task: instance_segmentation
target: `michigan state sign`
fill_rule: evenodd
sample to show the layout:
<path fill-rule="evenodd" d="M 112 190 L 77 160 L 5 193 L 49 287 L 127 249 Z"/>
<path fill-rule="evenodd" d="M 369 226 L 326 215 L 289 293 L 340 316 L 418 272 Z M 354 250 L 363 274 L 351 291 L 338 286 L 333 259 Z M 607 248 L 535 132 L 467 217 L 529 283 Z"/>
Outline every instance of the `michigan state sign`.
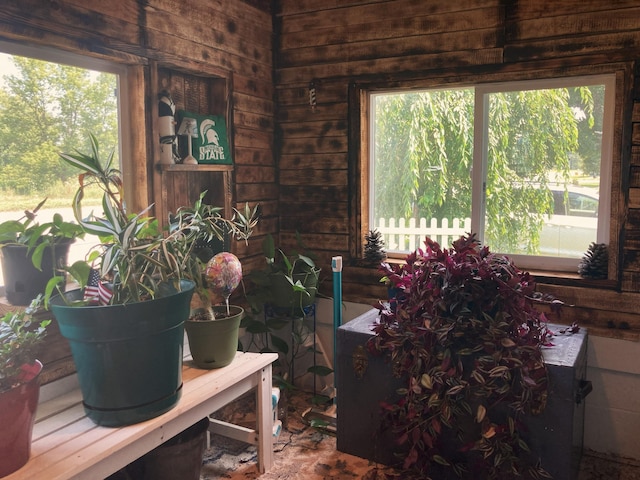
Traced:
<path fill-rule="evenodd" d="M 196 127 L 192 134 L 192 150 L 191 154 L 195 157 L 199 164 L 232 164 L 232 158 L 227 135 L 226 122 L 224 117 L 216 115 L 203 115 L 185 111 L 177 111 L 177 122 L 179 126 L 183 118 L 193 118 L 196 122 Z"/>

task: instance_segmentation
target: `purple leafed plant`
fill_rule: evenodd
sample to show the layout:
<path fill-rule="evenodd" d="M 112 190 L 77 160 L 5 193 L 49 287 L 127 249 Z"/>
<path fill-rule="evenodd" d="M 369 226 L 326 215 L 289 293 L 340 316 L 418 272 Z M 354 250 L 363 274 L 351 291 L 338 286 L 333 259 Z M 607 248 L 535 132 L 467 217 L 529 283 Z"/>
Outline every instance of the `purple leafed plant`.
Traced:
<path fill-rule="evenodd" d="M 380 305 L 380 320 L 368 345 L 373 354 L 387 354 L 395 375 L 405 380 L 404 387 L 398 390 L 398 402 L 382 404 L 384 423 L 395 432 L 404 478 L 472 478 L 479 479 L 548 478 L 535 453 L 530 451 L 521 424 L 523 415 L 535 415 L 545 408 L 547 396 L 547 373 L 541 349 L 550 343 L 551 333 L 547 328 L 545 314 L 535 308 L 540 302 L 550 305 L 553 312 L 560 309 L 562 302 L 536 292 L 534 278 L 516 267 L 508 257 L 491 253 L 487 247 L 481 247 L 474 234 L 456 240 L 450 250 L 427 238 L 425 247 L 408 256 L 404 264 L 383 263 L 381 267 L 390 290 L 396 297 Z"/>

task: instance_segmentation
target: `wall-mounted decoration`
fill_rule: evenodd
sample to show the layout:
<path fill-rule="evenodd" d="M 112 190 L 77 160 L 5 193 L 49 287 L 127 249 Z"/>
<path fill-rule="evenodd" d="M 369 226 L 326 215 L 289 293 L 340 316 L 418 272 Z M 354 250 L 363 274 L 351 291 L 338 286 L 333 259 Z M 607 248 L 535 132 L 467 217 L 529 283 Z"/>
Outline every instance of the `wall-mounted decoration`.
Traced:
<path fill-rule="evenodd" d="M 225 118 L 217 115 L 201 115 L 185 111 L 178 111 L 178 119 L 191 118 L 196 121 L 197 129 L 197 136 L 194 136 L 192 144 L 191 153 L 200 164 L 232 164 L 232 160 L 231 151 L 228 142 L 226 123 Z"/>
<path fill-rule="evenodd" d="M 182 160 L 182 164 L 198 164 L 197 160 L 192 154 L 193 151 L 192 140 L 193 139 L 198 137 L 198 128 L 197 120 L 188 116 L 184 116 L 181 120 L 180 125 L 178 132 L 178 135 L 187 137 L 187 143 L 186 156 Z"/>
<path fill-rule="evenodd" d="M 169 92 L 164 90 L 158 94 L 158 127 L 160 146 L 160 158 L 159 163 L 164 164 L 173 164 L 179 161 L 177 138 L 175 132 L 175 105 Z"/>
<path fill-rule="evenodd" d="M 317 104 L 316 89 L 315 82 L 310 82 L 309 87 L 308 94 L 309 92 L 309 104 L 311 108 L 312 112 L 315 112 Z"/>

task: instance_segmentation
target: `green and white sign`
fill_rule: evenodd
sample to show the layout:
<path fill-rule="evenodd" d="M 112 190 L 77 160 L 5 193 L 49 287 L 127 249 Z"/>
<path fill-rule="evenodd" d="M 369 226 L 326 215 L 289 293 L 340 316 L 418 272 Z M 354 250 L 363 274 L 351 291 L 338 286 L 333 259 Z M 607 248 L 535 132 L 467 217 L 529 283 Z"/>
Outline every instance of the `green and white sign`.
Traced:
<path fill-rule="evenodd" d="M 191 118 L 195 120 L 195 125 L 191 131 L 192 141 L 192 150 L 191 154 L 195 157 L 199 164 L 232 164 L 232 160 L 231 151 L 228 142 L 226 122 L 224 117 L 216 115 L 202 115 L 182 110 L 177 112 L 177 119 L 179 127 L 178 135 L 184 135 L 188 132 L 182 130 L 183 120 Z M 193 124 L 193 122 L 187 122 L 187 124 Z"/>

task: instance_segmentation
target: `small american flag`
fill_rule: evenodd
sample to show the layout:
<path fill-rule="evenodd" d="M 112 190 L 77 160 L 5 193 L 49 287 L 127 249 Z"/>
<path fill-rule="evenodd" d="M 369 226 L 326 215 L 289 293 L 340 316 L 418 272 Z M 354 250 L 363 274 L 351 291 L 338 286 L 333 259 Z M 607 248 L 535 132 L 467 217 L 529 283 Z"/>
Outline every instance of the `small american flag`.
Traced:
<path fill-rule="evenodd" d="M 107 305 L 114 294 L 100 281 L 100 274 L 98 269 L 91 268 L 90 270 L 87 284 L 84 290 L 84 300 L 88 302 L 91 305 Z"/>

